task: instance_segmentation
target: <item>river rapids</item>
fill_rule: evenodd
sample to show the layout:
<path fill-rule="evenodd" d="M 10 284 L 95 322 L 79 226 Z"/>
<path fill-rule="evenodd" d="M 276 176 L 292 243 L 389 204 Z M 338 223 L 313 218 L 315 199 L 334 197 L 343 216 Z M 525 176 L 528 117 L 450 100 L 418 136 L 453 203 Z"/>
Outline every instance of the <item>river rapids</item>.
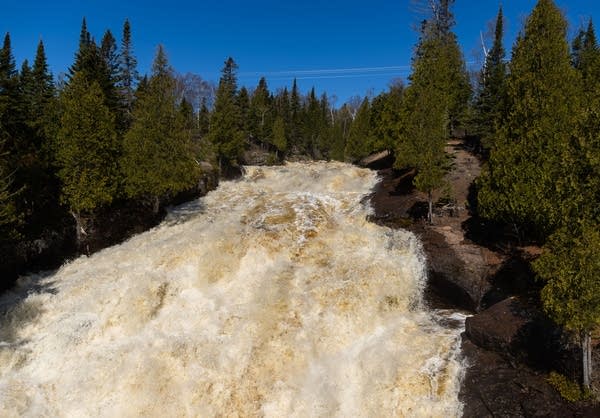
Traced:
<path fill-rule="evenodd" d="M 0 415 L 4 417 L 372 417 L 450 417 L 462 414 L 458 394 L 462 372 L 459 345 L 460 327 L 446 327 L 442 313 L 429 310 L 421 299 L 427 276 L 421 245 L 412 233 L 380 227 L 365 220 L 370 211 L 367 196 L 378 181 L 374 172 L 339 163 L 291 163 L 280 167 L 248 167 L 242 180 L 226 182 L 203 198 L 173 209 L 161 225 L 120 245 L 69 262 L 55 272 L 21 278 L 16 288 L 0 298 Z"/>

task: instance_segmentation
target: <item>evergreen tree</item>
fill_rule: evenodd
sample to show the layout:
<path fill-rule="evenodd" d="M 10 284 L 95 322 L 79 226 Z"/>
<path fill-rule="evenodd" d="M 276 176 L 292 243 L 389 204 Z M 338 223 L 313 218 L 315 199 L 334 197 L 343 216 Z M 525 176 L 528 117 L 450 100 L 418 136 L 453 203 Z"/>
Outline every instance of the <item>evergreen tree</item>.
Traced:
<path fill-rule="evenodd" d="M 87 30 L 86 21 L 84 17 L 82 24 L 79 48 L 76 54 L 74 64 L 69 68 L 70 79 L 77 73 L 82 73 L 87 80 L 91 83 L 95 80 L 102 90 L 105 99 L 105 103 L 115 115 L 119 115 L 120 109 L 114 80 L 108 63 L 103 54 L 102 49 L 97 46 Z M 107 49 L 106 54 L 110 56 L 110 39 L 111 35 L 106 37 Z"/>
<path fill-rule="evenodd" d="M 239 113 L 240 126 L 244 139 L 248 135 L 250 128 L 250 99 L 249 94 L 247 89 L 243 85 L 239 91 L 236 98 L 238 111 Z"/>
<path fill-rule="evenodd" d="M 576 228 L 571 227 L 561 229 L 552 235 L 544 248 L 544 252 L 534 263 L 534 269 L 546 283 L 542 291 L 541 296 L 545 311 L 559 324 L 572 331 L 578 332 L 581 337 L 583 373 L 582 383 L 588 390 L 591 384 L 592 366 L 591 356 L 592 352 L 590 332 L 600 324 L 600 280 L 598 280 L 598 271 L 600 271 L 600 225 L 593 222 L 585 222 Z"/>
<path fill-rule="evenodd" d="M 502 42 L 503 34 L 503 15 L 502 8 L 500 8 L 496 19 L 494 43 L 487 56 L 479 78 L 478 94 L 475 109 L 475 129 L 477 133 L 481 138 L 484 148 L 488 150 L 491 146 L 504 114 L 503 101 L 504 103 L 506 76 L 506 65 L 504 61 L 505 54 Z"/>
<path fill-rule="evenodd" d="M 318 145 L 320 141 L 321 129 L 321 109 L 313 86 L 310 92 L 307 99 L 303 113 L 302 128 L 302 140 L 299 149 L 301 153 L 317 158 L 321 157 L 318 149 Z"/>
<path fill-rule="evenodd" d="M 190 131 L 186 127 L 186 119 L 176 104 L 175 79 L 162 46 L 159 46 L 152 68 L 152 73 L 147 86 L 139 96 L 134 110 L 132 126 L 124 138 L 123 160 L 121 164 L 125 179 L 125 190 L 128 196 L 134 198 L 145 199 L 152 202 L 155 213 L 159 210 L 160 200 L 165 197 L 174 195 L 193 186 L 198 179 L 199 170 L 194 158 Z"/>
<path fill-rule="evenodd" d="M 330 158 L 339 161 L 345 161 L 345 151 L 347 140 L 349 130 L 352 124 L 352 116 L 346 103 L 339 110 L 335 112 L 334 122 L 330 131 Z"/>
<path fill-rule="evenodd" d="M 254 138 L 257 138 L 264 143 L 270 135 L 270 131 L 272 115 L 270 114 L 272 106 L 270 95 L 265 77 L 261 77 L 257 86 L 252 95 L 250 106 L 250 121 L 249 125 L 250 133 Z"/>
<path fill-rule="evenodd" d="M 4 157 L 4 152 L 0 156 L 0 261 L 6 264 L 11 253 L 10 248 L 14 241 L 19 235 L 17 228 L 19 219 L 17 213 L 14 201 L 14 194 L 12 186 L 12 177 L 10 174 L 8 163 Z M 0 150 L 2 150 L 4 145 L 3 132 L 0 132 Z"/>
<path fill-rule="evenodd" d="M 284 155 L 287 150 L 287 138 L 285 126 L 285 122 L 281 116 L 278 116 L 275 120 L 273 124 L 272 133 L 273 137 L 272 141 L 277 150 L 278 156 L 280 158 Z"/>
<path fill-rule="evenodd" d="M 54 98 L 55 92 L 55 88 L 52 73 L 49 71 L 43 43 L 40 39 L 37 49 L 34 64 L 32 69 L 34 86 L 33 90 L 32 107 L 32 112 L 35 116 L 34 123 L 38 132 L 43 131 L 45 122 L 44 122 L 48 107 Z"/>
<path fill-rule="evenodd" d="M 411 84 L 404 97 L 403 124 L 398 127 L 400 139 L 397 144 L 395 167 L 414 167 L 417 171 L 414 181 L 416 188 L 428 194 L 428 220 L 432 223 L 433 207 L 433 191 L 443 185 L 443 177 L 448 169 L 447 157 L 444 150 L 448 136 L 454 126 L 459 123 L 470 94 L 464 64 L 455 36 L 449 29 L 452 22 L 452 17 L 449 8 L 451 1 L 439 1 L 433 3 L 433 17 L 423 22 L 421 30 L 421 35 L 413 61 L 413 72 L 410 78 Z"/>
<path fill-rule="evenodd" d="M 11 41 L 9 33 L 5 34 L 2 50 L 0 48 L 0 124 L 5 129 L 7 151 L 14 157 L 18 154 L 19 140 L 22 136 L 23 119 L 21 113 L 21 98 L 19 90 L 19 77 L 12 52 Z"/>
<path fill-rule="evenodd" d="M 578 217 L 581 211 L 589 205 L 581 191 L 573 188 L 580 182 L 576 168 L 578 128 L 582 117 L 580 78 L 572 66 L 566 36 L 566 23 L 561 12 L 551 0 L 540 0 L 527 20 L 524 31 L 515 45 L 508 78 L 506 100 L 510 111 L 491 151 L 489 164 L 480 181 L 480 191 L 478 197 L 480 211 L 484 216 L 527 228 L 541 236 L 549 233 L 564 221 Z"/>
<path fill-rule="evenodd" d="M 371 107 L 371 125 L 372 151 L 375 152 L 386 150 L 393 150 L 399 139 L 398 132 L 402 124 L 400 117 L 402 113 L 402 103 L 404 92 L 404 88 L 402 84 L 397 84 L 390 87 L 389 91 L 381 94 L 374 98 Z"/>
<path fill-rule="evenodd" d="M 120 59 L 117 48 L 116 40 L 109 29 L 104 34 L 101 43 L 100 49 L 100 53 L 105 62 L 108 69 L 109 76 L 112 82 L 115 83 L 119 80 L 119 69 Z"/>
<path fill-rule="evenodd" d="M 290 116 L 289 122 L 290 132 L 289 130 L 290 148 L 292 153 L 302 153 L 303 150 L 301 126 L 302 122 L 302 106 L 297 84 L 296 79 L 294 79 L 290 96 L 290 104 L 289 108 Z"/>
<path fill-rule="evenodd" d="M 345 157 L 352 162 L 356 162 L 368 155 L 371 151 L 370 136 L 371 131 L 370 116 L 370 104 L 368 98 L 365 97 L 350 127 L 346 144 Z"/>
<path fill-rule="evenodd" d="M 321 157 L 328 159 L 330 158 L 331 140 L 331 131 L 333 114 L 330 107 L 329 100 L 325 91 L 321 96 L 319 103 L 320 117 L 319 122 L 318 147 L 318 151 Z"/>
<path fill-rule="evenodd" d="M 240 112 L 237 99 L 237 79 L 236 75 L 237 65 L 234 60 L 230 57 L 225 62 L 216 95 L 214 107 L 210 123 L 209 138 L 215 149 L 219 163 L 221 169 L 238 164 L 238 160 L 243 150 L 244 144 L 244 133 L 242 129 L 242 122 L 240 118 Z"/>
<path fill-rule="evenodd" d="M 61 95 L 61 104 L 63 111 L 57 136 L 56 146 L 57 160 L 60 169 L 58 174 L 62 184 L 62 200 L 68 205 L 77 225 L 77 237 L 80 244 L 85 230 L 82 216 L 92 214 L 97 208 L 111 203 L 116 196 L 119 179 L 118 163 L 117 159 L 119 148 L 114 125 L 114 116 L 105 104 L 103 93 L 97 81 L 89 81 L 83 72 L 77 72 L 72 77 L 70 82 Z"/>
<path fill-rule="evenodd" d="M 126 19 L 123 26 L 123 30 L 121 48 L 121 53 L 119 56 L 118 86 L 124 108 L 125 107 L 127 115 L 131 115 L 135 98 L 136 85 L 139 79 L 139 76 L 137 70 L 137 61 L 133 53 L 133 47 L 131 37 L 131 28 L 129 20 Z"/>
<path fill-rule="evenodd" d="M 209 110 L 207 106 L 207 101 L 206 97 L 203 97 L 198 115 L 198 131 L 200 136 L 203 137 L 208 134 L 210 126 L 210 114 Z"/>

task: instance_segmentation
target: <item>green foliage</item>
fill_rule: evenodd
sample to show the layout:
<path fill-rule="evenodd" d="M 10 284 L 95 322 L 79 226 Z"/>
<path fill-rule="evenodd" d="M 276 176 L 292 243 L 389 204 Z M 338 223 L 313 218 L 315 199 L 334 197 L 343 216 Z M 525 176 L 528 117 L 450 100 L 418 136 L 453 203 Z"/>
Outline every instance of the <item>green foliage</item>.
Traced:
<path fill-rule="evenodd" d="M 193 186 L 199 177 L 199 168 L 195 161 L 190 132 L 186 125 L 186 117 L 176 104 L 175 89 L 175 81 L 163 49 L 160 45 L 153 66 L 153 72 L 148 84 L 138 98 L 133 114 L 133 124 L 124 137 L 122 167 L 125 178 L 125 190 L 128 196 L 135 198 L 143 198 L 154 200 L 177 193 Z"/>
<path fill-rule="evenodd" d="M 345 151 L 345 157 L 351 161 L 355 162 L 365 157 L 370 153 L 371 149 L 370 136 L 371 132 L 370 115 L 370 104 L 368 98 L 365 98 L 357 112 L 353 122 L 349 130 Z"/>
<path fill-rule="evenodd" d="M 404 88 L 402 84 L 399 84 L 391 86 L 389 91 L 381 94 L 373 99 L 371 110 L 371 124 L 372 152 L 376 152 L 388 149 L 394 149 L 395 145 L 399 139 L 398 132 L 403 123 L 401 119 L 402 111 L 402 105 L 404 93 Z"/>
<path fill-rule="evenodd" d="M 282 117 L 278 116 L 273 124 L 272 132 L 273 138 L 273 144 L 277 149 L 280 153 L 285 153 L 287 149 L 287 139 L 285 127 L 285 123 Z"/>
<path fill-rule="evenodd" d="M 249 118 L 248 124 L 249 132 L 252 137 L 264 142 L 269 137 L 273 122 L 273 106 L 266 80 L 263 76 L 259 81 L 258 85 L 251 97 L 248 119 Z"/>
<path fill-rule="evenodd" d="M 461 109 L 467 105 L 464 95 L 468 90 L 465 76 L 464 63 L 454 35 L 446 29 L 451 19 L 447 12 L 426 22 L 422 26 L 421 36 L 413 63 L 413 72 L 410 78 L 411 84 L 404 95 L 402 125 L 398 126 L 400 140 L 397 145 L 395 166 L 400 168 L 405 167 L 413 167 L 418 170 L 414 182 L 418 189 L 429 194 L 431 199 L 431 192 L 443 184 L 443 178 L 448 166 L 444 149 L 453 118 L 457 123 Z"/>
<path fill-rule="evenodd" d="M 209 130 L 210 122 L 210 113 L 207 106 L 206 98 L 205 96 L 202 100 L 199 112 L 198 113 L 198 132 L 201 137 L 203 137 L 208 134 Z"/>
<path fill-rule="evenodd" d="M 563 375 L 553 371 L 550 374 L 547 379 L 548 383 L 558 391 L 562 398 L 570 402 L 577 402 L 589 399 L 592 397 L 592 393 L 582 388 L 579 384 L 568 379 Z"/>
<path fill-rule="evenodd" d="M 475 131 L 481 138 L 482 143 L 485 148 L 489 150 L 494 142 L 494 138 L 501 124 L 505 111 L 504 105 L 507 70 L 506 65 L 504 61 L 505 53 L 502 43 L 503 31 L 503 17 L 502 8 L 500 8 L 496 19 L 494 43 L 487 56 L 479 78 L 479 82 L 475 107 Z"/>
<path fill-rule="evenodd" d="M 119 147 L 114 126 L 114 117 L 106 105 L 103 93 L 97 81 L 90 82 L 84 73 L 75 73 L 60 98 L 63 111 L 57 136 L 56 146 L 57 162 L 60 168 L 58 175 L 62 183 L 62 198 L 74 213 L 89 212 L 103 205 L 111 203 L 116 196 L 119 179 L 118 163 Z"/>
<path fill-rule="evenodd" d="M 489 164 L 480 181 L 480 192 L 478 198 L 480 213 L 489 218 L 525 226 L 540 235 L 547 234 L 566 220 L 579 216 L 582 208 L 586 206 L 586 200 L 579 187 L 578 174 L 576 168 L 580 153 L 576 144 L 582 115 L 580 78 L 571 65 L 568 45 L 566 39 L 566 23 L 560 11 L 551 0 L 540 0 L 527 20 L 523 34 L 519 38 L 514 48 L 507 84 L 506 103 L 510 111 L 491 151 Z"/>
<path fill-rule="evenodd" d="M 127 115 L 126 120 L 130 122 L 130 117 L 133 110 L 133 106 L 135 98 L 135 91 L 136 85 L 139 79 L 139 75 L 137 71 L 137 61 L 133 53 L 133 47 L 131 37 L 131 26 L 129 20 L 126 19 L 123 26 L 123 30 L 121 46 L 121 52 L 119 56 L 119 68 L 117 80 L 118 80 L 117 86 L 121 97 L 122 104 L 125 109 Z"/>
<path fill-rule="evenodd" d="M 114 83 L 116 76 L 108 65 L 117 65 L 113 62 L 107 62 L 107 60 L 116 60 L 111 54 L 114 47 L 114 39 L 109 31 L 104 39 L 105 45 L 103 45 L 104 49 L 98 47 L 87 31 L 87 27 L 85 19 L 83 19 L 80 37 L 80 42 L 78 51 L 76 52 L 75 61 L 69 70 L 71 80 L 76 73 L 82 73 L 90 83 L 96 81 L 102 90 L 105 102 L 111 112 L 117 115 L 120 109 L 116 88 Z"/>
<path fill-rule="evenodd" d="M 546 282 L 541 294 L 545 311 L 559 324 L 570 330 L 578 331 L 583 330 L 590 330 L 600 324 L 600 281 L 597 276 L 600 269 L 600 232 L 598 223 L 584 222 L 580 228 L 563 228 L 554 233 L 545 245 L 543 254 L 533 263 L 533 267 L 540 278 Z"/>
<path fill-rule="evenodd" d="M 240 111 L 237 98 L 237 79 L 236 75 L 237 65 L 234 60 L 230 57 L 225 62 L 216 95 L 214 109 L 211 118 L 208 136 L 215 149 L 219 163 L 227 165 L 236 165 L 244 147 L 244 133 L 242 128 L 243 122 L 240 117 Z"/>
<path fill-rule="evenodd" d="M 17 213 L 14 201 L 15 195 L 12 189 L 12 177 L 9 172 L 7 163 L 2 152 L 0 155 L 0 260 L 4 260 L 5 246 L 10 245 L 16 239 L 20 237 L 17 229 L 20 220 Z M 2 138 L 4 135 L 0 131 L 0 151 L 3 148 L 4 142 Z"/>

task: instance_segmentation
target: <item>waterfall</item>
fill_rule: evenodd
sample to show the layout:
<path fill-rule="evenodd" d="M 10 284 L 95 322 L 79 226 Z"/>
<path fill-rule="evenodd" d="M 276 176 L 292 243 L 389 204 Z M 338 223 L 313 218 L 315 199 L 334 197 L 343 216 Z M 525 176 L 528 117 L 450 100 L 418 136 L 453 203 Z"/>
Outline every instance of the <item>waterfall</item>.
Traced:
<path fill-rule="evenodd" d="M 242 179 L 225 183 L 205 197 L 173 209 L 162 224 L 119 245 L 69 262 L 55 272 L 21 278 L 16 289 L 0 298 L 0 408 L 3 416 L 104 417 L 227 416 L 306 417 L 461 416 L 458 394 L 463 367 L 460 360 L 460 327 L 445 326 L 440 313 L 428 310 L 421 299 L 426 280 L 425 261 L 421 246 L 413 234 L 366 222 L 370 209 L 366 198 L 378 180 L 374 172 L 340 163 L 291 163 L 280 167 L 248 167 Z"/>

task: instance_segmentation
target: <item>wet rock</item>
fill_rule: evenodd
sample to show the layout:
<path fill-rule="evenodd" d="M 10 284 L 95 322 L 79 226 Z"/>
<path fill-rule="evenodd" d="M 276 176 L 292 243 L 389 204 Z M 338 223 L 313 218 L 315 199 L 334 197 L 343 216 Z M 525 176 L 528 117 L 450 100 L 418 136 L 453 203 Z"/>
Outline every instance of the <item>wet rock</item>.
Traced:
<path fill-rule="evenodd" d="M 483 298 L 491 290 L 492 285 L 488 279 L 499 269 L 503 261 L 500 256 L 484 248 L 465 241 L 463 235 L 454 228 L 447 226 L 427 226 L 420 224 L 409 228 L 420 237 L 427 255 L 428 267 L 434 285 L 455 289 L 449 296 L 453 298 L 458 298 L 457 302 L 461 307 L 471 310 L 479 310 Z"/>
<path fill-rule="evenodd" d="M 600 406 L 587 403 L 570 403 L 561 398 L 557 391 L 548 384 L 545 373 L 538 372 L 520 363 L 511 360 L 499 353 L 482 349 L 464 336 L 462 344 L 462 351 L 468 365 L 459 396 L 464 406 L 463 415 L 466 418 L 501 417 L 600 417 Z"/>

